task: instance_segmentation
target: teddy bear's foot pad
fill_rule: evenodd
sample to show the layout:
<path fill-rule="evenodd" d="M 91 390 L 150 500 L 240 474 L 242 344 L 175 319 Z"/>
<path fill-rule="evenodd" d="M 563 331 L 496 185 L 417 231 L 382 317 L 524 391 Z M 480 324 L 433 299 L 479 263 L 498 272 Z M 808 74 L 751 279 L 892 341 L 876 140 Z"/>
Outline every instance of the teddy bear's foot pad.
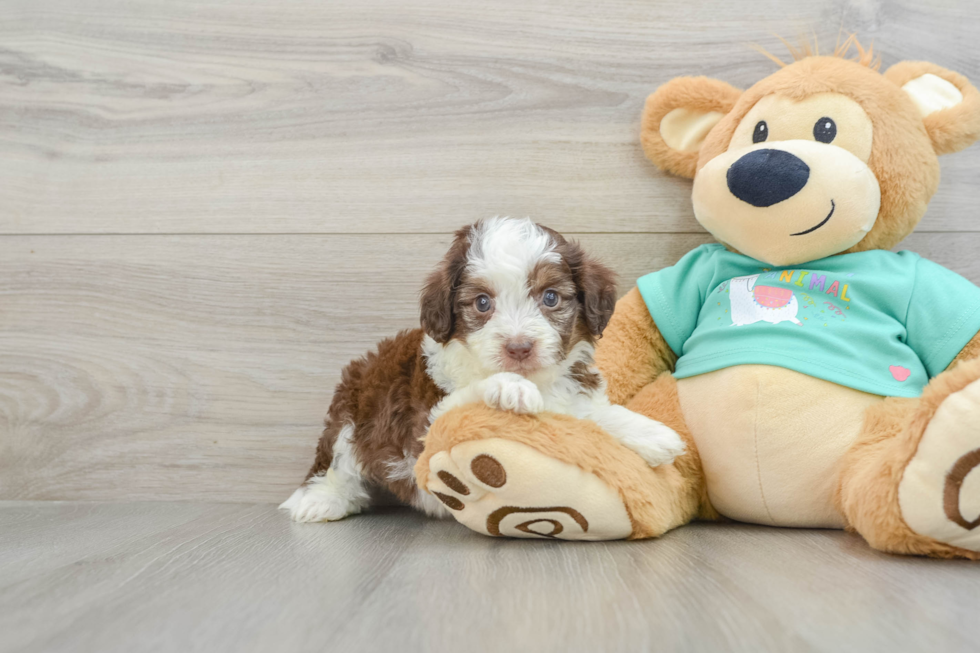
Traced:
<path fill-rule="evenodd" d="M 937 410 L 924 433 L 915 454 L 905 470 L 899 489 L 899 502 L 903 519 L 912 530 L 950 545 L 973 551 L 980 551 L 980 379 L 948 396 Z"/>
<path fill-rule="evenodd" d="M 465 442 L 433 456 L 429 463 L 428 490 L 448 507 L 454 518 L 471 529 L 487 535 L 545 539 L 588 540 L 624 539 L 632 533 L 632 523 L 619 493 L 590 472 L 550 457 L 525 444 L 497 438 Z"/>

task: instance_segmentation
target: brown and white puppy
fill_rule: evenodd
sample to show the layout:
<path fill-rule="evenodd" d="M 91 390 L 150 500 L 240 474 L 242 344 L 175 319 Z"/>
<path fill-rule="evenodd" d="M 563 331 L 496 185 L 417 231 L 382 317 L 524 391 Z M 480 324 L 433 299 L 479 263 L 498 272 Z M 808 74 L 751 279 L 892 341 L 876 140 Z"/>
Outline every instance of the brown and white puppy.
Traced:
<path fill-rule="evenodd" d="M 336 390 L 307 482 L 282 504 L 296 521 L 334 521 L 370 506 L 373 488 L 385 488 L 403 502 L 432 515 L 446 515 L 443 505 L 415 485 L 413 471 L 426 431 L 433 420 L 454 406 L 481 401 L 496 408 L 523 413 L 556 412 L 594 420 L 653 466 L 668 462 L 685 450 L 681 438 L 667 426 L 608 403 L 603 380 L 593 365 L 594 345 L 612 315 L 616 298 L 614 273 L 557 233 L 526 219 L 494 218 L 460 229 L 439 268 L 429 276 L 421 297 L 421 329 L 405 331 L 379 344 L 378 350 L 348 365 Z"/>

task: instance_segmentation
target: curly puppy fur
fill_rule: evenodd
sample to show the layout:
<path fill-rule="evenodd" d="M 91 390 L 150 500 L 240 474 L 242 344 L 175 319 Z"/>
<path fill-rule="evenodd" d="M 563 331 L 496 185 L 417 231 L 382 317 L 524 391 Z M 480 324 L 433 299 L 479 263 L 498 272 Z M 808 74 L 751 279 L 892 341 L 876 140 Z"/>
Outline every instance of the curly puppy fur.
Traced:
<path fill-rule="evenodd" d="M 482 401 L 484 395 L 471 390 L 497 374 L 525 380 L 516 390 L 543 394 L 543 408 L 560 412 L 567 410 L 600 410 L 609 404 L 602 379 L 593 366 L 594 345 L 607 325 L 615 305 L 616 290 L 614 273 L 558 233 L 527 220 L 493 219 L 459 229 L 444 259 L 427 280 L 420 297 L 421 329 L 404 331 L 379 343 L 377 350 L 353 362 L 342 372 L 307 480 L 282 506 L 298 521 L 334 520 L 363 510 L 384 490 L 405 504 L 438 516 L 446 513 L 441 504 L 417 487 L 412 471 L 423 448 L 422 439 L 434 417 L 458 402 Z M 497 401 L 505 402 L 509 396 L 498 392 Z"/>

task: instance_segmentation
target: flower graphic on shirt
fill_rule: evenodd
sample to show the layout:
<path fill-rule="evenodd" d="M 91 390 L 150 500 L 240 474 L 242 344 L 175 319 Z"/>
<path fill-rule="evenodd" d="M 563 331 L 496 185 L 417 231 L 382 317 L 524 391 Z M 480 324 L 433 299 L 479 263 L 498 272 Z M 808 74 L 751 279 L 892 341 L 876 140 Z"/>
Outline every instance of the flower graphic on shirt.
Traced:
<path fill-rule="evenodd" d="M 798 300 L 791 290 L 774 286 L 756 285 L 759 274 L 731 279 L 728 285 L 731 307 L 732 325 L 741 326 L 762 322 L 776 324 L 786 321 L 802 326 L 797 317 L 799 306 Z"/>

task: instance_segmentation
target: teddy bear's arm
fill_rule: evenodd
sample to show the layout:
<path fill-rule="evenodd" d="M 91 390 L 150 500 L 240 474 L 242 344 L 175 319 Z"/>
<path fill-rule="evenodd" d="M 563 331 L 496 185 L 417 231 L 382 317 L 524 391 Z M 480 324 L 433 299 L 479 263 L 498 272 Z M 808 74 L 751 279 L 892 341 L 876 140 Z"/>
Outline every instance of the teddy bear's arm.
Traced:
<path fill-rule="evenodd" d="M 608 386 L 608 397 L 613 404 L 624 404 L 645 386 L 662 373 L 674 370 L 676 358 L 654 322 L 636 286 L 617 302 L 615 311 L 599 342 L 596 353 L 596 362 Z"/>
<path fill-rule="evenodd" d="M 980 358 L 980 332 L 978 332 L 965 346 L 949 366 L 951 368 L 959 363 L 977 358 Z"/>

